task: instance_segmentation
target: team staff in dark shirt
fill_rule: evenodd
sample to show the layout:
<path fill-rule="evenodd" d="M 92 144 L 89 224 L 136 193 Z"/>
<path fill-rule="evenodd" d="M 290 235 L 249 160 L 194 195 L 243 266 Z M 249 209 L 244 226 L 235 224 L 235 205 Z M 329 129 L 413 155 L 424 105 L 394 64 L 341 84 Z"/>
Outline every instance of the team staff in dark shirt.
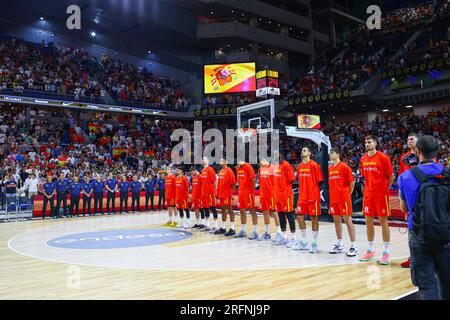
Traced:
<path fill-rule="evenodd" d="M 107 197 L 106 210 L 109 216 L 111 214 L 115 214 L 115 202 L 117 187 L 118 189 L 117 179 L 114 178 L 113 173 L 109 173 L 109 178 L 106 182 Z M 110 210 L 110 202 L 112 207 Z"/>
<path fill-rule="evenodd" d="M 94 216 L 97 214 L 103 214 L 102 206 L 103 202 L 103 192 L 105 187 L 105 183 L 102 180 L 101 176 L 99 175 L 98 174 L 97 179 L 97 180 L 93 182 L 94 202 Z"/>
<path fill-rule="evenodd" d="M 128 198 L 130 186 L 130 184 L 131 183 L 127 182 L 126 175 L 122 176 L 119 187 L 120 189 L 120 209 L 119 207 L 120 213 L 128 213 Z M 123 210 L 123 204 L 125 204 L 125 210 Z"/>
<path fill-rule="evenodd" d="M 69 216 L 73 218 L 74 212 L 74 208 L 77 208 L 75 214 L 77 218 L 79 215 L 79 208 L 80 196 L 82 189 L 83 185 L 82 184 L 78 182 L 78 177 L 74 177 L 72 184 L 71 182 L 69 186 L 70 200 L 70 205 Z"/>
<path fill-rule="evenodd" d="M 57 201 L 56 208 L 56 213 L 59 217 L 60 213 L 60 208 L 62 202 L 63 208 L 63 216 L 66 217 L 67 215 L 67 194 L 69 185 L 63 174 L 61 173 L 58 180 L 56 182 Z"/>
<path fill-rule="evenodd" d="M 91 215 L 91 197 L 93 193 L 93 187 L 89 176 L 85 176 L 85 181 L 82 186 L 83 202 L 83 216 L 87 215 L 85 214 Z"/>
<path fill-rule="evenodd" d="M 137 204 L 136 209 L 139 213 L 140 211 L 140 191 L 141 185 L 139 180 L 138 182 L 138 177 L 136 174 L 133 178 L 133 182 L 131 182 L 132 201 L 131 208 L 132 206 L 132 210 L 133 214 L 135 211 L 135 203 Z"/>
<path fill-rule="evenodd" d="M 57 219 L 57 216 L 54 209 L 54 197 L 56 193 L 56 186 L 54 182 L 53 183 L 52 178 L 49 174 L 47 177 L 47 181 L 42 185 L 42 189 L 41 190 L 44 196 L 43 201 L 42 218 L 44 221 L 46 213 L 47 205 L 48 203 L 50 207 L 50 214 L 53 219 Z"/>
<path fill-rule="evenodd" d="M 148 177 L 148 179 L 145 183 L 146 197 L 146 203 L 145 208 L 146 206 L 146 211 L 149 211 L 148 204 L 150 199 L 151 205 L 151 209 L 153 212 L 154 208 L 154 193 L 156 186 L 156 181 L 157 183 L 156 177 L 154 177 L 151 173 Z"/>

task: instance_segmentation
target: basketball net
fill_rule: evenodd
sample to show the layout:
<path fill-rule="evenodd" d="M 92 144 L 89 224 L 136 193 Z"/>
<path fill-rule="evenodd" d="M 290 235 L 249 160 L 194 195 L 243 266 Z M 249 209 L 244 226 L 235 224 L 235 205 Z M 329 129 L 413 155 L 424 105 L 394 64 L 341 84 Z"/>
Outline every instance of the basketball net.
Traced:
<path fill-rule="evenodd" d="M 252 136 L 256 136 L 257 134 L 257 129 L 251 128 L 240 128 L 239 131 L 239 135 L 243 140 L 244 143 L 249 143 L 250 140 Z"/>

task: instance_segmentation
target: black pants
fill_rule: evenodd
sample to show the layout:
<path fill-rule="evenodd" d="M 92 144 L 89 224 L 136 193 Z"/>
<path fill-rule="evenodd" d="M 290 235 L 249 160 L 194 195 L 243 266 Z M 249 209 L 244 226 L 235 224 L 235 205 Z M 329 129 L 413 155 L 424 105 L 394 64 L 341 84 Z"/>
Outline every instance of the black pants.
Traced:
<path fill-rule="evenodd" d="M 63 215 L 66 216 L 67 216 L 67 193 L 65 192 L 57 192 L 57 199 L 56 210 L 56 214 L 59 215 L 60 213 L 60 207 L 62 201 L 63 207 Z"/>
<path fill-rule="evenodd" d="M 444 246 L 435 245 L 424 242 L 416 235 L 414 231 L 409 232 L 409 244 L 411 259 L 411 263 L 410 267 L 411 273 L 411 277 L 413 284 L 419 288 L 419 292 L 423 300 L 437 300 L 439 299 L 450 300 L 450 243 Z"/>
<path fill-rule="evenodd" d="M 103 196 L 103 192 L 96 192 L 98 193 L 94 193 L 94 215 L 98 213 L 102 214 L 103 210 L 102 211 Z"/>
<path fill-rule="evenodd" d="M 137 205 L 136 209 L 139 213 L 140 209 L 140 192 L 132 192 L 132 204 L 131 202 L 132 211 L 135 212 L 135 202 Z"/>
<path fill-rule="evenodd" d="M 109 192 L 108 190 L 107 194 L 107 198 L 106 211 L 109 213 L 115 213 L 115 203 L 116 193 L 114 192 Z M 112 211 L 110 211 L 110 201 L 112 204 Z"/>
<path fill-rule="evenodd" d="M 73 209 L 76 208 L 76 213 L 75 213 L 78 217 L 79 213 L 79 207 L 80 197 L 78 194 L 77 196 L 71 195 L 70 198 L 71 203 L 70 206 L 70 215 L 72 216 L 74 214 Z"/>
<path fill-rule="evenodd" d="M 145 208 L 146 206 L 146 211 L 148 211 L 148 206 L 149 200 L 150 198 L 151 205 L 151 209 L 153 212 L 154 208 L 154 191 L 146 191 L 146 203 Z"/>
<path fill-rule="evenodd" d="M 91 213 L 91 197 L 83 196 L 83 215 L 88 214 L 90 215 Z M 87 208 L 87 212 L 86 210 Z"/>
<path fill-rule="evenodd" d="M 165 199 L 165 190 L 160 190 L 159 193 L 158 205 L 158 209 L 162 209 L 164 207 Z"/>
<path fill-rule="evenodd" d="M 120 212 L 124 212 L 128 213 L 128 192 L 124 193 L 120 193 Z M 125 210 L 123 210 L 123 204 L 125 204 Z"/>
<path fill-rule="evenodd" d="M 54 203 L 54 197 L 51 197 L 49 200 L 48 198 L 44 196 L 43 201 L 42 218 L 44 219 L 46 214 L 47 204 L 49 204 L 50 208 L 50 214 L 53 218 L 55 216 Z"/>

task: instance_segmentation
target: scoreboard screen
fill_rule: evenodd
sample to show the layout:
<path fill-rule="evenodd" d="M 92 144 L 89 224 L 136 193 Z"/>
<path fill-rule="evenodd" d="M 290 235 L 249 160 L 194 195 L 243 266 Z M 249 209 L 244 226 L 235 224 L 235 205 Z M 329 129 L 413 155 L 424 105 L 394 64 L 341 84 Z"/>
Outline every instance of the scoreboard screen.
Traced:
<path fill-rule="evenodd" d="M 277 71 L 269 70 L 263 70 L 258 72 L 257 72 L 256 76 L 257 82 L 257 93 L 256 91 L 257 96 L 263 96 L 268 94 L 279 95 L 280 95 L 279 82 L 279 78 L 278 80 L 279 75 Z"/>

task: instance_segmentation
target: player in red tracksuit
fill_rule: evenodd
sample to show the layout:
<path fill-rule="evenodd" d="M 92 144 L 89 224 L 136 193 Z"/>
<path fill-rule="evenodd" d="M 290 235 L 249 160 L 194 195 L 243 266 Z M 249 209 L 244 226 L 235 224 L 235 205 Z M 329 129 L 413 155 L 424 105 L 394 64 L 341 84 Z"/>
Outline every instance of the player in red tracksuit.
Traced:
<path fill-rule="evenodd" d="M 222 216 L 222 224 L 220 228 L 216 230 L 215 234 L 223 234 L 226 236 L 235 236 L 235 217 L 234 212 L 232 206 L 232 198 L 233 194 L 236 184 L 236 178 L 234 173 L 232 169 L 227 165 L 227 161 L 225 159 L 221 159 L 220 163 L 222 168 L 219 173 L 218 177 L 217 188 L 217 196 L 221 210 Z M 227 211 L 230 217 L 230 228 L 228 232 L 226 230 Z"/>
<path fill-rule="evenodd" d="M 168 209 L 169 221 L 163 226 L 176 227 L 178 223 L 177 222 L 176 203 L 175 192 L 176 176 L 174 175 L 171 167 L 168 167 L 166 171 L 165 184 L 165 189 L 166 205 Z"/>
<path fill-rule="evenodd" d="M 329 214 L 333 216 L 333 219 L 337 236 L 337 242 L 329 252 L 332 254 L 336 254 L 345 252 L 342 236 L 342 218 L 345 221 L 350 239 L 352 245 L 346 255 L 352 257 L 357 255 L 358 251 L 356 244 L 355 233 L 355 229 L 352 220 L 352 216 L 353 212 L 351 195 L 354 189 L 355 183 L 351 168 L 344 162 L 340 160 L 341 150 L 335 147 L 330 150 L 330 158 L 332 162 L 328 169 L 329 185 L 329 195 L 330 201 L 329 210 Z"/>
<path fill-rule="evenodd" d="M 393 168 L 389 157 L 376 149 L 377 145 L 377 141 L 375 137 L 370 135 L 365 137 L 365 144 L 367 152 L 360 160 L 360 167 L 361 173 L 364 178 L 363 203 L 363 211 L 366 221 L 366 225 L 367 237 L 369 244 L 367 252 L 359 261 L 366 262 L 375 259 L 374 240 L 375 235 L 374 222 L 374 218 L 377 217 L 381 226 L 384 245 L 384 250 L 382 256 L 377 262 L 382 265 L 388 265 L 390 262 L 389 246 L 390 242 L 390 231 L 387 218 L 390 216 L 391 212 L 389 194 L 389 190 L 394 179 Z"/>
<path fill-rule="evenodd" d="M 295 216 L 293 205 L 293 190 L 292 183 L 296 180 L 292 166 L 285 160 L 283 153 L 275 152 L 274 175 L 274 198 L 277 214 L 278 214 L 282 238 L 275 238 L 275 245 L 289 245 L 295 237 Z M 291 239 L 287 238 L 286 227 L 288 221 L 291 233 Z"/>
<path fill-rule="evenodd" d="M 191 191 L 192 207 L 195 212 L 196 220 L 196 222 L 192 228 L 199 229 L 203 228 L 203 224 L 200 221 L 201 198 L 201 178 L 199 173 L 195 168 L 191 168 L 191 175 L 192 179 L 191 184 Z M 203 209 L 201 212 L 201 218 L 203 221 L 204 217 L 205 219 Z"/>
<path fill-rule="evenodd" d="M 217 178 L 216 176 L 216 172 L 213 167 L 210 166 L 210 162 L 208 158 L 204 156 L 203 161 L 203 165 L 204 167 L 201 174 L 202 196 L 201 204 L 205 215 L 206 222 L 204 223 L 205 227 L 201 230 L 207 231 L 211 231 L 213 234 L 218 228 L 218 215 L 216 209 L 216 204 L 215 200 L 216 192 L 216 182 Z M 210 209 L 213 214 L 215 225 L 211 230 L 209 223 Z"/>
<path fill-rule="evenodd" d="M 260 190 L 260 208 L 263 212 L 264 218 L 265 229 L 263 234 L 258 238 L 258 241 L 269 240 L 271 239 L 270 230 L 270 215 L 274 216 L 275 224 L 277 227 L 277 237 L 281 237 L 281 230 L 277 213 L 275 208 L 274 191 L 274 165 L 270 163 L 265 159 L 260 160 L 260 167 L 258 173 L 259 182 Z"/>
<path fill-rule="evenodd" d="M 296 167 L 299 188 L 298 193 L 297 214 L 297 218 L 300 230 L 300 235 L 301 239 L 291 247 L 295 250 L 307 250 L 305 215 L 309 215 L 312 223 L 312 230 L 313 238 L 309 252 L 312 253 L 317 253 L 317 243 L 319 227 L 319 222 L 318 218 L 321 214 L 321 208 L 320 204 L 321 200 L 320 193 L 320 184 L 324 181 L 322 171 L 318 163 L 311 159 L 312 151 L 307 147 L 303 147 L 301 152 L 302 162 Z"/>
<path fill-rule="evenodd" d="M 181 227 L 185 229 L 190 228 L 190 213 L 188 207 L 189 185 L 188 179 L 186 177 L 182 169 L 177 169 L 176 171 L 177 175 L 175 188 L 176 202 L 177 208 L 179 212 L 179 216 L 181 221 Z M 186 214 L 186 219 L 185 221 L 183 209 Z"/>
<path fill-rule="evenodd" d="M 258 219 L 255 208 L 255 188 L 256 178 L 255 173 L 253 168 L 250 164 L 243 161 L 239 161 L 236 169 L 236 173 L 238 185 L 238 200 L 241 219 L 241 231 L 235 235 L 236 238 L 245 237 L 247 236 L 246 229 L 247 215 L 246 211 L 248 210 L 252 216 L 253 230 L 251 234 L 248 238 L 250 240 L 256 240 L 259 236 L 257 232 L 258 223 Z"/>

